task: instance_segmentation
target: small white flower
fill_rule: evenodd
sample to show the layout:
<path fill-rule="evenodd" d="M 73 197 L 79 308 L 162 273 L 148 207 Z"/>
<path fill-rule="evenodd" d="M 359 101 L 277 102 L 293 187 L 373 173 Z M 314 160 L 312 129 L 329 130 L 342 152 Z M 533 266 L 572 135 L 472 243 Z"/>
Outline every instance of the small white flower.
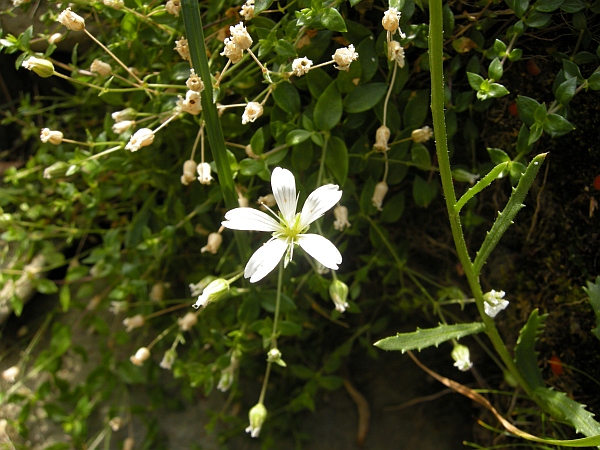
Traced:
<path fill-rule="evenodd" d="M 181 177 L 181 183 L 187 186 L 191 182 L 196 179 L 196 175 L 197 165 L 194 160 L 188 160 L 184 162 L 183 169 L 183 174 Z"/>
<path fill-rule="evenodd" d="M 85 21 L 82 17 L 71 11 L 71 9 L 67 8 L 58 15 L 57 21 L 70 30 L 75 31 L 81 31 L 85 29 Z"/>
<path fill-rule="evenodd" d="M 401 68 L 403 68 L 405 64 L 405 56 L 404 49 L 399 42 L 393 40 L 388 43 L 388 59 L 391 61 L 395 61 L 397 65 Z"/>
<path fill-rule="evenodd" d="M 190 69 L 190 76 L 186 82 L 187 89 L 198 92 L 202 92 L 204 89 L 204 85 L 200 77 L 195 73 L 194 69 Z"/>
<path fill-rule="evenodd" d="M 221 225 L 234 230 L 259 231 L 271 232 L 273 237 L 255 252 L 246 265 L 244 275 L 252 283 L 259 281 L 274 269 L 285 254 L 284 265 L 286 266 L 292 260 L 294 246 L 299 245 L 307 253 L 326 267 L 335 270 L 342 261 L 342 256 L 334 244 L 324 237 L 316 234 L 307 234 L 310 224 L 320 218 L 340 200 L 342 194 L 337 185 L 330 184 L 319 187 L 309 195 L 300 213 L 296 213 L 298 198 L 296 192 L 294 175 L 288 170 L 278 167 L 273 170 L 271 178 L 273 193 L 280 211 L 276 220 L 265 213 L 251 208 L 236 208 L 226 213 L 225 220 Z"/>
<path fill-rule="evenodd" d="M 111 301 L 110 307 L 109 308 L 109 312 L 110 312 L 116 315 L 127 311 L 128 307 L 128 305 L 126 301 Z"/>
<path fill-rule="evenodd" d="M 235 350 L 231 356 L 229 366 L 222 370 L 220 378 L 218 384 L 217 389 L 225 393 L 231 386 L 233 384 L 235 373 L 239 365 L 239 359 Z"/>
<path fill-rule="evenodd" d="M 54 74 L 54 67 L 52 62 L 43 58 L 39 58 L 31 56 L 22 62 L 22 67 L 35 72 L 39 76 L 44 78 L 48 78 Z"/>
<path fill-rule="evenodd" d="M 46 143 L 48 142 L 52 144 L 57 145 L 61 144 L 63 139 L 63 133 L 59 131 L 51 130 L 47 128 L 42 129 L 40 134 L 40 138 L 42 142 Z"/>
<path fill-rule="evenodd" d="M 92 63 L 90 67 L 90 71 L 94 73 L 96 73 L 101 76 L 107 76 L 111 74 L 112 72 L 112 67 L 107 63 L 101 61 L 97 59 L 95 59 Z"/>
<path fill-rule="evenodd" d="M 335 306 L 336 310 L 342 313 L 350 306 L 347 302 L 348 288 L 346 284 L 336 279 L 330 285 L 329 290 L 330 296 Z"/>
<path fill-rule="evenodd" d="M 165 352 L 165 353 L 160 363 L 160 367 L 167 370 L 171 370 L 172 366 L 175 361 L 177 357 L 177 353 L 174 349 L 170 349 Z"/>
<path fill-rule="evenodd" d="M 499 312 L 503 310 L 509 305 L 508 301 L 503 299 L 505 295 L 505 291 L 498 291 L 492 290 L 484 295 L 484 311 L 489 317 L 494 318 Z"/>
<path fill-rule="evenodd" d="M 373 147 L 374 150 L 380 152 L 386 152 L 389 148 L 388 143 L 390 136 L 390 130 L 387 126 L 383 125 L 376 130 L 376 141 Z"/>
<path fill-rule="evenodd" d="M 121 134 L 123 133 L 135 125 L 135 121 L 123 120 L 125 121 L 116 122 L 112 127 L 112 131 L 116 134 Z"/>
<path fill-rule="evenodd" d="M 114 112 L 110 115 L 115 122 L 119 122 L 129 120 L 133 120 L 135 119 L 137 115 L 137 111 L 135 109 L 131 108 L 126 108 L 126 109 Z"/>
<path fill-rule="evenodd" d="M 230 27 L 230 32 L 232 40 L 239 49 L 243 50 L 247 50 L 251 46 L 253 41 L 245 27 L 242 22 L 241 22 L 236 25 Z"/>
<path fill-rule="evenodd" d="M 381 181 L 376 185 L 372 199 L 372 204 L 380 211 L 382 211 L 382 204 L 385 197 L 388 191 L 388 186 L 385 181 Z"/>
<path fill-rule="evenodd" d="M 211 167 L 209 163 L 204 162 L 204 163 L 199 164 L 197 167 L 198 179 L 201 184 L 208 185 L 210 184 L 212 179 L 213 179 L 211 175 Z"/>
<path fill-rule="evenodd" d="M 348 220 L 348 210 L 346 206 L 339 205 L 334 208 L 333 212 L 335 219 L 333 225 L 335 230 L 342 231 L 351 226 L 350 222 Z"/>
<path fill-rule="evenodd" d="M 262 205 L 264 205 L 268 207 L 272 207 L 276 205 L 276 201 L 274 195 L 272 194 L 267 194 L 269 195 L 259 197 L 257 201 L 257 204 Z"/>
<path fill-rule="evenodd" d="M 201 100 L 200 92 L 192 90 L 188 90 L 185 99 L 180 97 L 180 101 L 178 102 L 178 106 L 182 112 L 186 112 L 193 115 L 198 115 L 202 111 Z"/>
<path fill-rule="evenodd" d="M 164 295 L 165 283 L 161 282 L 156 282 L 158 283 L 153 284 L 149 296 L 151 301 L 155 302 L 159 302 L 163 300 L 164 299 Z"/>
<path fill-rule="evenodd" d="M 338 66 L 334 66 L 339 70 L 348 70 L 350 65 L 352 61 L 356 60 L 359 56 L 355 50 L 352 44 L 345 48 L 337 49 L 334 55 L 332 55 L 332 58 Z"/>
<path fill-rule="evenodd" d="M 180 40 L 175 41 L 176 47 L 174 48 L 179 54 L 183 60 L 190 60 L 190 56 L 188 44 L 188 40 L 182 37 Z"/>
<path fill-rule="evenodd" d="M 258 403 L 250 410 L 249 415 L 249 419 L 250 425 L 246 428 L 246 432 L 251 434 L 252 437 L 255 438 L 259 436 L 262 426 L 265 420 L 267 415 L 267 411 L 265 407 L 262 403 Z"/>
<path fill-rule="evenodd" d="M 398 30 L 399 26 L 399 21 L 401 14 L 395 7 L 390 7 L 384 14 L 382 21 L 383 28 L 387 31 L 393 34 Z"/>
<path fill-rule="evenodd" d="M 103 4 L 116 10 L 120 10 L 124 5 L 124 1 L 122 0 L 103 0 Z"/>
<path fill-rule="evenodd" d="M 263 107 L 260 103 L 256 102 L 249 102 L 246 106 L 242 118 L 242 124 L 246 124 L 249 122 L 253 122 L 263 114 Z"/>
<path fill-rule="evenodd" d="M 184 317 L 178 319 L 178 324 L 179 326 L 182 331 L 188 331 L 198 322 L 197 313 L 192 312 L 188 312 Z"/>
<path fill-rule="evenodd" d="M 165 7 L 166 11 L 170 14 L 175 16 L 178 17 L 181 9 L 181 5 L 179 0 L 170 0 L 166 3 Z"/>
<path fill-rule="evenodd" d="M 108 425 L 110 426 L 111 430 L 115 432 L 119 430 L 122 426 L 123 424 L 123 420 L 121 417 L 117 416 L 109 420 Z"/>
<path fill-rule="evenodd" d="M 213 254 L 216 254 L 223 240 L 222 234 L 215 232 L 209 234 L 208 239 L 207 245 L 201 248 L 201 253 L 207 252 L 207 251 Z"/>
<path fill-rule="evenodd" d="M 468 347 L 460 344 L 456 344 L 451 354 L 452 357 L 455 362 L 453 365 L 462 371 L 468 371 L 473 365 L 470 359 L 470 353 Z"/>
<path fill-rule="evenodd" d="M 128 143 L 124 148 L 133 152 L 137 151 L 142 147 L 151 145 L 153 141 L 155 136 L 153 131 L 147 128 L 142 128 L 135 133 L 130 139 Z"/>
<path fill-rule="evenodd" d="M 135 355 L 131 356 L 130 360 L 133 364 L 138 366 L 142 366 L 144 362 L 145 361 L 150 357 L 150 353 L 149 349 L 145 347 L 141 347 L 136 351 Z"/>
<path fill-rule="evenodd" d="M 51 44 L 56 44 L 61 41 L 64 37 L 63 34 L 59 33 L 53 33 L 48 39 L 48 43 Z"/>
<path fill-rule="evenodd" d="M 138 314 L 131 317 L 129 317 L 123 320 L 123 325 L 126 326 L 126 331 L 129 332 L 134 329 L 143 326 L 145 322 L 144 316 L 140 315 L 142 314 Z"/>
<path fill-rule="evenodd" d="M 292 66 L 292 70 L 293 74 L 299 77 L 308 73 L 313 63 L 311 60 L 305 57 L 297 58 L 293 60 Z"/>
<path fill-rule="evenodd" d="M 207 286 L 204 289 L 202 293 L 198 298 L 194 305 L 191 305 L 196 309 L 202 307 L 206 307 L 209 303 L 218 301 L 226 294 L 229 292 L 229 283 L 225 279 L 219 278 L 213 281 Z"/>
<path fill-rule="evenodd" d="M 254 5 L 255 1 L 253 0 L 247 0 L 245 4 L 241 7 L 240 15 L 244 18 L 245 21 L 248 21 L 254 18 Z"/>
<path fill-rule="evenodd" d="M 422 143 L 427 141 L 430 140 L 433 135 L 433 132 L 429 126 L 424 126 L 424 127 L 412 131 L 411 135 L 411 139 L 416 143 Z"/>
<path fill-rule="evenodd" d="M 211 275 L 204 277 L 201 281 L 195 284 L 191 283 L 189 285 L 190 290 L 192 298 L 193 297 L 197 297 L 201 295 L 206 287 L 212 282 L 216 279 L 216 277 Z"/>
<path fill-rule="evenodd" d="M 230 59 L 231 63 L 234 64 L 238 62 L 242 59 L 243 55 L 243 50 L 235 44 L 233 40 L 227 37 L 224 42 L 225 46 L 223 52 L 220 53 L 220 55 L 225 56 Z"/>
<path fill-rule="evenodd" d="M 17 366 L 13 366 L 3 371 L 1 375 L 2 379 L 10 383 L 14 383 L 19 375 L 20 371 L 20 370 Z"/>

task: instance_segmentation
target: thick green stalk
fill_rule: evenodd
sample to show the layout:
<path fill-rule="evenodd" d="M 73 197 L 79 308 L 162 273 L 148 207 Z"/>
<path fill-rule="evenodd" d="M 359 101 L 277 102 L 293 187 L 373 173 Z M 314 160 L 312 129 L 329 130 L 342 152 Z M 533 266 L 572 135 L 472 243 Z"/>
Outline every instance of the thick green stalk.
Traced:
<path fill-rule="evenodd" d="M 486 332 L 493 344 L 495 349 L 508 369 L 528 395 L 534 399 L 533 391 L 516 366 L 497 329 L 493 320 L 484 311 L 483 292 L 478 278 L 474 271 L 473 264 L 468 253 L 460 221 L 460 216 L 455 207 L 456 203 L 456 197 L 453 185 L 447 141 L 444 110 L 443 38 L 443 19 L 442 0 L 429 0 L 430 15 L 429 44 L 432 101 L 431 104 L 435 139 L 442 186 L 448 212 L 451 229 L 457 252 L 477 305 L 482 320 L 486 326 Z"/>
<path fill-rule="evenodd" d="M 202 112 L 213 158 L 217 167 L 218 179 L 222 192 L 225 204 L 229 210 L 239 206 L 235 186 L 229 164 L 225 142 L 216 106 L 213 100 L 212 80 L 208 64 L 208 60 L 204 40 L 203 29 L 198 2 L 194 0 L 182 0 L 182 13 L 192 65 L 195 71 L 203 80 L 205 88 L 201 96 Z M 239 252 L 243 262 L 249 258 L 250 250 L 246 233 L 234 232 L 235 237 Z"/>

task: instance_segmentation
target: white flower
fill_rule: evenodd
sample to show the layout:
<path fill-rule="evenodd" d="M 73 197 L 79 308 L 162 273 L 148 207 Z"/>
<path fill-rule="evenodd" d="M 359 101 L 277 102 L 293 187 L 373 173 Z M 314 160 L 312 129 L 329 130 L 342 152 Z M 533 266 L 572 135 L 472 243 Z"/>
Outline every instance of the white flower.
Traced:
<path fill-rule="evenodd" d="M 336 310 L 342 313 L 350 306 L 347 302 L 348 288 L 346 284 L 336 279 L 331 284 L 329 288 L 330 297 L 334 303 Z"/>
<path fill-rule="evenodd" d="M 160 363 L 160 367 L 167 370 L 171 370 L 172 366 L 175 361 L 177 357 L 177 352 L 173 349 L 168 349 L 163 356 L 163 358 Z"/>
<path fill-rule="evenodd" d="M 393 40 L 388 43 L 388 59 L 391 61 L 395 61 L 397 65 L 401 68 L 403 68 L 405 64 L 404 48 L 397 41 Z"/>
<path fill-rule="evenodd" d="M 135 119 L 137 115 L 137 111 L 135 109 L 131 108 L 126 108 L 126 109 L 118 111 L 112 113 L 111 116 L 115 122 L 118 122 Z"/>
<path fill-rule="evenodd" d="M 376 130 L 376 141 L 373 147 L 374 150 L 380 152 L 386 152 L 389 148 L 388 143 L 390 136 L 390 130 L 387 126 L 383 125 Z"/>
<path fill-rule="evenodd" d="M 129 332 L 133 329 L 140 327 L 144 325 L 145 321 L 144 317 L 140 314 L 138 314 L 131 317 L 129 317 L 123 320 L 123 325 L 126 326 L 126 331 Z"/>
<path fill-rule="evenodd" d="M 128 305 L 126 301 L 111 301 L 110 307 L 109 308 L 109 312 L 110 312 L 116 315 L 127 311 L 128 307 Z"/>
<path fill-rule="evenodd" d="M 382 204 L 385 197 L 388 191 L 388 186 L 385 181 L 381 181 L 376 185 L 372 199 L 372 204 L 380 211 L 382 211 Z"/>
<path fill-rule="evenodd" d="M 261 428 L 265 420 L 267 415 L 267 411 L 265 407 L 262 403 L 258 403 L 250 410 L 249 415 L 249 420 L 250 424 L 245 431 L 251 434 L 252 437 L 255 438 L 259 436 Z"/>
<path fill-rule="evenodd" d="M 177 320 L 178 324 L 182 331 L 187 331 L 191 329 L 198 321 L 197 314 L 193 312 L 188 312 L 184 317 L 180 318 Z"/>
<path fill-rule="evenodd" d="M 387 31 L 393 34 L 398 30 L 399 26 L 399 21 L 401 14 L 395 7 L 390 7 L 384 14 L 382 21 L 383 28 Z"/>
<path fill-rule="evenodd" d="M 221 234 L 217 232 L 209 233 L 207 245 L 201 248 L 201 253 L 207 252 L 207 251 L 213 254 L 216 254 L 221 244 L 223 239 Z"/>
<path fill-rule="evenodd" d="M 13 366 L 3 371 L 1 375 L 2 379 L 10 383 L 14 383 L 15 382 L 17 377 L 19 376 L 20 370 L 17 366 Z"/>
<path fill-rule="evenodd" d="M 229 283 L 225 279 L 219 278 L 213 281 L 207 286 L 204 289 L 193 306 L 196 310 L 201 307 L 206 307 L 209 303 L 218 301 L 226 294 L 229 292 Z"/>
<path fill-rule="evenodd" d="M 46 143 L 48 142 L 52 144 L 57 145 L 61 144 L 63 139 L 63 133 L 59 131 L 51 130 L 47 128 L 42 129 L 40 134 L 40 138 L 42 142 Z"/>
<path fill-rule="evenodd" d="M 236 208 L 226 213 L 223 226 L 236 230 L 259 231 L 272 232 L 272 238 L 255 252 L 246 265 L 244 275 L 252 283 L 259 281 L 274 269 L 285 254 L 284 267 L 292 260 L 295 245 L 299 245 L 307 253 L 328 268 L 336 270 L 342 261 L 342 256 L 333 243 L 324 237 L 316 234 L 305 234 L 311 224 L 322 216 L 340 200 L 342 194 L 337 185 L 330 184 L 319 187 L 309 195 L 300 213 L 296 213 L 298 199 L 295 184 L 295 178 L 289 170 L 278 167 L 273 170 L 271 178 L 272 190 L 280 211 L 276 220 L 265 213 L 251 208 Z"/>
<path fill-rule="evenodd" d="M 32 0 L 12 0 L 12 3 L 14 7 L 17 7 L 22 5 L 23 4 L 29 3 Z"/>
<path fill-rule="evenodd" d="M 244 18 L 245 21 L 251 20 L 254 16 L 254 5 L 255 1 L 253 0 L 247 0 L 245 4 L 241 7 L 240 15 Z"/>
<path fill-rule="evenodd" d="M 103 0 L 103 4 L 106 6 L 111 7 L 116 10 L 120 10 L 124 5 L 124 1 L 122 0 Z"/>
<path fill-rule="evenodd" d="M 292 67 L 292 73 L 299 77 L 309 72 L 310 69 L 313 64 L 311 60 L 305 57 L 297 58 L 293 60 Z"/>
<path fill-rule="evenodd" d="M 56 44 L 62 40 L 64 36 L 60 33 L 53 33 L 48 39 L 48 43 L 51 44 Z"/>
<path fill-rule="evenodd" d="M 217 278 L 216 277 L 211 275 L 207 275 L 209 276 L 204 277 L 201 281 L 195 284 L 191 283 L 189 285 L 190 290 L 192 298 L 193 297 L 197 297 L 201 295 L 206 287 L 213 281 Z"/>
<path fill-rule="evenodd" d="M 348 220 L 348 210 L 346 206 L 339 205 L 334 208 L 333 212 L 334 214 L 335 220 L 333 225 L 335 230 L 342 231 L 346 228 L 350 227 L 351 225 Z"/>
<path fill-rule="evenodd" d="M 462 371 L 468 371 L 473 365 L 470 359 L 470 353 L 468 347 L 460 344 L 456 344 L 451 354 L 452 357 L 455 362 L 453 365 Z"/>
<path fill-rule="evenodd" d="M 164 295 L 165 283 L 161 282 L 156 282 L 151 288 L 151 289 L 149 297 L 151 301 L 155 302 L 159 302 L 163 300 L 164 299 Z"/>
<path fill-rule="evenodd" d="M 141 347 L 136 351 L 135 355 L 131 356 L 130 360 L 133 364 L 138 366 L 142 366 L 144 361 L 145 361 L 150 357 L 150 353 L 149 349 L 145 347 Z"/>
<path fill-rule="evenodd" d="M 236 25 L 230 27 L 230 32 L 232 40 L 239 49 L 243 50 L 247 50 L 251 46 L 253 41 L 242 22 L 241 22 Z"/>
<path fill-rule="evenodd" d="M 242 118 L 242 124 L 246 124 L 249 122 L 253 122 L 263 114 L 263 107 L 260 103 L 256 102 L 249 102 L 246 106 Z"/>
<path fill-rule="evenodd" d="M 332 58 L 335 62 L 337 64 L 336 68 L 340 70 L 348 70 L 351 62 L 357 59 L 359 55 L 355 50 L 352 44 L 345 48 L 337 49 L 334 55 L 332 55 Z"/>
<path fill-rule="evenodd" d="M 187 186 L 191 182 L 196 179 L 196 175 L 197 165 L 194 160 L 185 160 L 183 167 L 183 174 L 181 177 L 181 183 Z"/>
<path fill-rule="evenodd" d="M 152 144 L 154 137 L 154 132 L 147 128 L 142 128 L 135 133 L 130 139 L 128 143 L 124 148 L 133 152 L 138 150 L 142 147 Z"/>
<path fill-rule="evenodd" d="M 204 90 L 204 85 L 200 77 L 195 73 L 194 69 L 190 69 L 190 76 L 186 82 L 186 85 L 188 89 L 193 91 L 200 92 Z"/>
<path fill-rule="evenodd" d="M 82 17 L 71 11 L 71 9 L 67 8 L 58 15 L 57 21 L 70 30 L 75 31 L 81 31 L 85 29 L 85 21 Z"/>
<path fill-rule="evenodd" d="M 234 64 L 238 62 L 242 59 L 243 55 L 243 50 L 235 44 L 233 40 L 227 37 L 224 42 L 225 46 L 223 52 L 220 53 L 220 55 L 225 56 L 229 58 L 232 64 Z"/>
<path fill-rule="evenodd" d="M 492 290 L 484 295 L 484 310 L 486 314 L 492 318 L 494 318 L 499 312 L 503 310 L 509 305 L 508 301 L 503 299 L 505 295 L 505 291 L 498 291 Z"/>
<path fill-rule="evenodd" d="M 179 0 L 170 0 L 166 3 L 165 7 L 166 11 L 170 14 L 175 16 L 178 17 L 181 9 L 181 5 Z"/>
<path fill-rule="evenodd" d="M 120 121 L 115 123 L 112 127 L 112 131 L 116 134 L 121 134 L 128 130 L 130 128 L 135 125 L 135 121 L 125 120 L 124 121 Z"/>
<path fill-rule="evenodd" d="M 188 90 L 185 99 L 180 97 L 180 101 L 178 102 L 178 106 L 181 111 L 189 113 L 193 115 L 198 115 L 202 111 L 201 100 L 200 92 L 192 90 Z"/>
<path fill-rule="evenodd" d="M 199 164 L 197 167 L 198 179 L 200 183 L 205 185 L 209 185 L 212 179 L 213 179 L 211 175 L 211 167 L 209 163 L 204 162 L 204 163 Z"/>
<path fill-rule="evenodd" d="M 96 73 L 101 76 L 106 76 L 110 75 L 112 71 L 112 66 L 111 68 L 110 64 L 104 62 L 97 59 L 95 59 L 92 63 L 90 67 L 90 71 L 94 73 Z"/>
<path fill-rule="evenodd" d="M 429 126 L 426 126 L 419 129 L 413 130 L 411 134 L 411 139 L 416 143 L 422 143 L 428 141 L 433 136 L 433 132 Z"/>
<path fill-rule="evenodd" d="M 22 62 L 22 67 L 35 72 L 39 76 L 44 78 L 48 78 L 54 74 L 54 67 L 52 62 L 47 60 L 43 58 L 39 58 L 32 56 Z"/>
<path fill-rule="evenodd" d="M 174 48 L 179 54 L 183 60 L 190 60 L 190 56 L 188 44 L 188 40 L 182 37 L 180 40 L 175 41 L 176 47 Z"/>

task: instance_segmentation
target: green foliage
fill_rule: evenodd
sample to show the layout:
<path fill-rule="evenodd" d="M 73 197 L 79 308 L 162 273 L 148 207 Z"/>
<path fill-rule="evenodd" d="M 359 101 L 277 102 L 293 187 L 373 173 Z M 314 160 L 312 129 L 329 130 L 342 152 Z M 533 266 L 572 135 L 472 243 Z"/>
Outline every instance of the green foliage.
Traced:
<path fill-rule="evenodd" d="M 547 318 L 547 314 L 539 316 L 537 308 L 531 312 L 527 322 L 520 331 L 518 340 L 514 350 L 515 356 L 515 363 L 529 384 L 534 388 L 543 387 L 544 383 L 541 371 L 537 364 L 538 357 L 538 353 L 534 351 L 535 344 L 539 336 L 543 331 L 545 318 Z"/>
<path fill-rule="evenodd" d="M 582 288 L 587 294 L 589 298 L 590 303 L 596 316 L 596 328 L 592 329 L 592 331 L 597 338 L 600 339 L 600 277 L 597 277 L 594 283 L 587 281 L 587 287 Z"/>
<path fill-rule="evenodd" d="M 478 333 L 485 331 L 485 325 L 482 323 L 470 323 L 468 324 L 460 324 L 448 325 L 440 324 L 438 327 L 429 329 L 417 329 L 417 331 L 410 333 L 400 333 L 395 336 L 389 337 L 376 342 L 374 345 L 384 350 L 394 350 L 404 352 L 410 350 L 421 350 L 428 347 L 437 346 L 441 343 L 454 339 L 458 339 L 465 336 Z"/>

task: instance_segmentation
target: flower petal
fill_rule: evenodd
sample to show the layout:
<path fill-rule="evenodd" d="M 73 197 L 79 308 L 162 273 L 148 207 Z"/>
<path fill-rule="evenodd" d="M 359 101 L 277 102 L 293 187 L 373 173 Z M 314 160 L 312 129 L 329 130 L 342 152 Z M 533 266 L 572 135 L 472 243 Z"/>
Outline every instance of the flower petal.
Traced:
<path fill-rule="evenodd" d="M 272 190 L 280 211 L 287 223 L 291 223 L 296 214 L 297 200 L 295 181 L 294 175 L 288 170 L 277 166 L 273 171 L 271 177 Z"/>
<path fill-rule="evenodd" d="M 322 216 L 337 203 L 341 199 L 342 193 L 337 185 L 329 184 L 318 188 L 309 195 L 302 209 L 300 220 L 300 226 L 302 229 Z"/>
<path fill-rule="evenodd" d="M 271 232 L 279 230 L 281 228 L 278 222 L 273 218 L 261 211 L 247 207 L 245 208 L 236 208 L 227 212 L 225 216 L 226 221 L 222 221 L 222 225 L 227 228 L 235 230 L 258 231 L 262 231 Z"/>
<path fill-rule="evenodd" d="M 257 282 L 263 278 L 275 268 L 283 256 L 288 246 L 287 241 L 280 239 L 272 239 L 259 248 L 252 256 L 245 267 L 244 276 L 246 278 L 250 278 L 251 283 Z"/>
<path fill-rule="evenodd" d="M 330 269 L 337 270 L 339 265 L 342 261 L 342 256 L 335 245 L 325 237 L 315 234 L 301 234 L 297 236 L 297 243 L 311 256 L 324 266 Z"/>

